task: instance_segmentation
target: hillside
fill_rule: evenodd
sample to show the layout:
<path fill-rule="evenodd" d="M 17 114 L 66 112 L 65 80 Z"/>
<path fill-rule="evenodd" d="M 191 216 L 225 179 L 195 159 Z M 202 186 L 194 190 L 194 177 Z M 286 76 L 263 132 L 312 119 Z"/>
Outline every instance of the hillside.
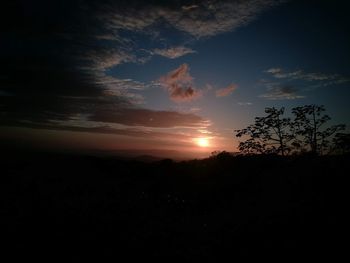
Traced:
<path fill-rule="evenodd" d="M 122 256 L 165 259 L 169 257 L 188 260 L 202 258 L 216 259 L 224 257 L 234 258 L 238 256 L 253 257 L 286 257 L 306 255 L 313 257 L 339 256 L 345 253 L 345 245 L 342 240 L 345 217 L 347 189 L 345 181 L 350 156 L 306 157 L 283 158 L 274 156 L 232 156 L 224 154 L 201 160 L 174 162 L 169 159 L 150 163 L 84 156 L 35 154 L 26 158 L 11 159 L 2 158 L 1 193 L 1 215 L 5 232 L 2 237 L 6 242 L 6 249 L 14 259 L 31 257 L 51 261 L 89 260 L 105 262 L 109 259 L 117 259 Z"/>

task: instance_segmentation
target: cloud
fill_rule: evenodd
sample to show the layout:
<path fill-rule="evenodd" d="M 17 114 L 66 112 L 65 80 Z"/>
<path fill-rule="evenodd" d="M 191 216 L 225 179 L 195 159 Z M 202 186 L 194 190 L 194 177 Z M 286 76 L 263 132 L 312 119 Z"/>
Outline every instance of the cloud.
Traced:
<path fill-rule="evenodd" d="M 182 87 L 177 84 L 174 84 L 171 91 L 170 96 L 171 99 L 176 102 L 184 102 L 191 101 L 198 98 L 201 94 L 199 91 L 192 87 L 191 86 L 187 87 Z"/>
<path fill-rule="evenodd" d="M 238 85 L 236 84 L 232 84 L 228 86 L 228 87 L 220 89 L 216 91 L 216 97 L 224 97 L 229 95 L 234 91 L 237 89 Z"/>
<path fill-rule="evenodd" d="M 187 54 L 195 53 L 197 52 L 189 48 L 183 46 L 179 46 L 177 47 L 173 47 L 166 49 L 154 49 L 153 52 L 155 54 L 166 57 L 172 59 L 174 59 L 183 56 Z"/>
<path fill-rule="evenodd" d="M 273 75 L 273 77 L 280 79 L 306 79 L 308 78 L 308 74 L 304 74 L 302 70 L 293 71 L 289 72 L 285 72 L 283 69 L 279 68 L 271 68 L 265 71 L 265 72 Z"/>
<path fill-rule="evenodd" d="M 182 10 L 186 12 L 167 12 L 163 13 L 163 17 L 168 21 L 176 28 L 189 34 L 197 38 L 210 37 L 222 33 L 232 31 L 253 21 L 262 12 L 271 7 L 279 4 L 285 1 L 259 0 L 247 0 L 245 1 L 212 1 L 204 2 L 199 6 L 186 10 Z"/>
<path fill-rule="evenodd" d="M 124 50 L 121 50 L 113 48 L 114 49 L 105 49 L 97 51 L 95 50 L 89 50 L 86 55 L 83 56 L 83 60 L 89 61 L 89 65 L 84 68 L 99 70 L 103 70 L 102 71 L 127 62 L 136 62 L 136 60 L 135 56 L 131 54 L 131 53 Z"/>
<path fill-rule="evenodd" d="M 302 70 L 289 71 L 285 71 L 281 68 L 271 68 L 267 70 L 264 72 L 270 74 L 275 78 L 280 79 L 284 79 L 288 81 L 297 80 L 302 80 L 308 82 L 318 82 L 317 87 L 323 86 L 327 86 L 341 84 L 345 83 L 350 81 L 350 78 L 342 76 L 339 74 L 329 74 L 317 72 L 306 72 Z"/>
<path fill-rule="evenodd" d="M 11 17 L 6 29 L 2 33 L 2 43 L 3 47 L 0 51 L 1 90 L 0 95 L 1 124 L 12 124 L 36 122 L 44 125 L 54 121 L 67 121 L 79 113 L 88 116 L 87 122 L 92 121 L 118 123 L 133 126 L 137 125 L 155 127 L 165 127 L 202 125 L 203 121 L 198 115 L 179 115 L 172 113 L 157 112 L 140 108 L 143 98 L 140 92 L 147 88 L 149 84 L 112 75 L 114 69 L 125 63 L 145 63 L 154 53 L 171 59 L 196 52 L 183 44 L 195 38 L 203 38 L 234 30 L 253 21 L 261 12 L 281 2 L 269 0 L 209 1 L 184 5 L 184 1 L 142 1 L 132 0 L 125 2 L 104 0 L 100 1 L 82 1 L 77 4 L 72 1 L 51 0 L 49 5 L 41 1 L 29 4 L 25 1 L 14 1 L 12 10 L 3 10 Z M 170 98 L 177 102 L 190 101 L 199 97 L 201 93 L 194 85 L 188 66 L 184 64 L 177 69 L 162 77 L 160 83 L 169 93 Z M 173 43 L 168 29 L 181 36 L 182 43 Z M 170 48 L 166 49 L 159 48 L 159 43 Z M 152 116 L 152 118 L 142 119 L 142 113 L 145 117 Z M 17 10 L 29 10 L 24 13 Z M 157 120 L 150 123 L 150 119 Z"/>
<path fill-rule="evenodd" d="M 144 104 L 144 97 L 140 94 L 136 92 L 138 92 L 146 89 L 150 87 L 150 85 L 142 82 L 131 79 L 119 79 L 110 75 L 106 75 L 106 74 L 102 72 L 97 72 L 95 79 L 95 84 L 100 86 L 103 91 L 103 96 L 107 96 L 122 97 L 133 105 L 137 105 Z"/>
<path fill-rule="evenodd" d="M 269 69 L 264 72 L 269 73 L 270 73 L 274 75 L 282 72 L 283 70 L 280 68 L 271 68 Z"/>
<path fill-rule="evenodd" d="M 238 102 L 238 105 L 243 106 L 250 106 L 254 103 L 248 102 Z"/>
<path fill-rule="evenodd" d="M 139 2 L 137 5 L 131 5 L 127 8 L 123 7 L 121 8 L 119 4 L 107 3 L 96 8 L 103 10 L 99 17 L 109 29 L 116 31 L 125 30 L 136 32 L 148 31 L 152 31 L 152 26 L 161 20 L 166 21 L 169 25 L 178 30 L 198 38 L 207 37 L 234 30 L 251 22 L 261 13 L 267 9 L 287 1 L 279 0 L 250 0 L 224 1 L 214 0 L 212 1 L 204 1 L 200 4 L 184 5 L 180 3 L 174 2 L 151 5 Z"/>
<path fill-rule="evenodd" d="M 171 89 L 174 84 L 191 84 L 193 80 L 192 76 L 189 73 L 189 68 L 187 64 L 183 64 L 176 69 L 170 72 L 166 75 L 160 78 L 160 84 L 169 89 Z"/>
<path fill-rule="evenodd" d="M 181 113 L 173 111 L 156 111 L 147 109 L 135 108 L 125 108 L 121 109 L 116 109 L 114 112 L 108 109 L 104 110 L 102 109 L 98 111 L 88 118 L 89 120 L 94 121 L 110 123 L 116 123 L 131 126 L 156 127 L 161 128 L 188 127 L 203 127 L 207 126 L 207 121 L 197 115 L 190 113 Z"/>
<path fill-rule="evenodd" d="M 165 88 L 169 93 L 171 99 L 176 102 L 183 102 L 190 101 L 196 99 L 201 96 L 201 92 L 193 87 L 193 79 L 189 72 L 189 68 L 187 64 L 182 64 L 179 68 L 175 69 L 159 79 L 159 84 Z"/>
<path fill-rule="evenodd" d="M 42 123 L 29 122 L 25 123 L 18 123 L 15 127 L 23 127 L 37 129 L 57 130 L 62 131 L 82 132 L 106 134 L 121 135 L 130 137 L 134 137 L 146 139 L 156 139 L 160 140 L 164 139 L 173 140 L 191 140 L 194 136 L 187 135 L 182 133 L 168 132 L 153 130 L 141 128 L 115 128 L 111 126 L 105 125 L 99 125 L 91 127 L 73 125 L 62 123 Z"/>
<path fill-rule="evenodd" d="M 199 6 L 194 4 L 192 5 L 185 6 L 185 5 L 181 7 L 182 9 L 182 10 L 186 11 L 190 11 L 199 7 Z"/>
<path fill-rule="evenodd" d="M 259 97 L 264 98 L 270 100 L 289 100 L 305 98 L 305 96 L 299 95 L 297 94 L 298 90 L 295 87 L 287 85 L 280 85 L 279 83 L 275 83 L 275 85 L 271 85 L 269 89 L 268 87 L 268 92 L 259 96 Z"/>
<path fill-rule="evenodd" d="M 119 124 L 132 127 L 136 126 L 162 128 L 170 128 L 179 127 L 194 128 L 207 127 L 209 122 L 196 114 L 190 113 L 182 113 L 174 111 L 157 111 L 136 107 L 132 107 L 128 101 L 120 101 L 120 97 L 110 96 L 104 96 L 95 98 L 87 97 L 68 97 L 54 98 L 33 104 L 30 98 L 12 96 L 13 102 L 6 105 L 1 105 L 4 97 L 0 97 L 1 121 L 1 125 L 14 126 L 26 126 L 33 127 L 28 124 L 37 123 L 42 125 L 51 124 L 54 122 L 68 122 L 73 121 L 80 126 L 89 126 L 97 123 L 101 126 L 113 124 Z M 79 123 L 76 116 L 85 116 Z"/>

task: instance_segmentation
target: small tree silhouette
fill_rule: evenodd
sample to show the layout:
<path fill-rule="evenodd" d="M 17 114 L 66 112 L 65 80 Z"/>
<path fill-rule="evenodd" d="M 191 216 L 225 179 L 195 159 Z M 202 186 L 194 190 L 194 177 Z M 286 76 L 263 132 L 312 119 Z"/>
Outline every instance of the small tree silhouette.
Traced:
<path fill-rule="evenodd" d="M 333 151 L 336 153 L 345 154 L 349 154 L 350 152 L 350 134 L 348 133 L 336 133 L 333 139 Z"/>
<path fill-rule="evenodd" d="M 236 134 L 236 137 L 249 136 L 250 138 L 243 142 L 240 142 L 238 148 L 242 153 L 251 154 L 273 153 L 280 154 L 283 156 L 290 152 L 290 148 L 287 143 L 293 139 L 293 137 L 290 133 L 290 118 L 283 118 L 284 108 L 279 109 L 273 108 L 265 108 L 265 113 L 269 114 L 265 117 L 255 117 L 255 123 L 242 130 L 235 130 Z"/>
<path fill-rule="evenodd" d="M 290 118 L 284 118 L 284 108 L 279 109 L 273 108 L 265 108 L 266 117 L 255 117 L 255 123 L 250 125 L 246 129 L 236 130 L 236 137 L 248 137 L 248 139 L 239 143 L 238 149 L 245 154 L 279 154 L 284 156 L 292 152 L 309 152 L 315 155 L 323 154 L 330 149 L 331 139 L 337 132 L 346 129 L 344 124 L 328 126 L 325 125 L 331 118 L 327 115 L 323 113 L 325 110 L 324 106 L 312 105 L 304 105 L 306 106 L 296 107 L 291 110 L 294 116 L 293 122 Z M 337 144 L 336 147 L 347 142 L 349 147 L 349 135 L 343 135 L 339 134 L 334 137 L 333 142 Z M 346 152 L 348 149 L 344 149 Z"/>
<path fill-rule="evenodd" d="M 329 148 L 330 144 L 329 138 L 338 131 L 346 129 L 344 124 L 335 125 L 324 128 L 325 124 L 331 119 L 328 115 L 323 113 L 325 109 L 323 105 L 320 106 L 316 105 L 306 105 L 299 107 L 293 108 L 292 111 L 295 117 L 291 127 L 294 131 L 295 137 L 294 146 L 300 147 L 305 150 L 309 151 L 313 154 L 323 154 L 326 149 Z"/>

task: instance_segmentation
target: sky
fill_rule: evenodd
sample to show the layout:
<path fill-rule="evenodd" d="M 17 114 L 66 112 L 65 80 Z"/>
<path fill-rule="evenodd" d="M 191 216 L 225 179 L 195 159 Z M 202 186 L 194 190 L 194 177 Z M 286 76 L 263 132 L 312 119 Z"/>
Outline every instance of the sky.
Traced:
<path fill-rule="evenodd" d="M 172 157 L 175 153 L 184 157 L 204 157 L 215 151 L 237 151 L 238 141 L 233 131 L 253 123 L 255 117 L 264 115 L 264 107 L 285 107 L 288 112 L 294 107 L 309 104 L 324 105 L 333 122 L 350 125 L 350 38 L 349 29 L 350 21 L 348 1 L 247 0 L 235 1 L 210 0 L 206 1 L 107 1 L 69 0 L 35 1 L 11 1 L 2 4 L 0 16 L 0 141 L 42 149 L 153 154 Z"/>

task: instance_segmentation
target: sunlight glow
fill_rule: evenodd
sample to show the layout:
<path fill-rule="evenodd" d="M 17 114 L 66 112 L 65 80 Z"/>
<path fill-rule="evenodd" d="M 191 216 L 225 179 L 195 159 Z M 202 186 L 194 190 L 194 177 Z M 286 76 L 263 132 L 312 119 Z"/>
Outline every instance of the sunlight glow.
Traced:
<path fill-rule="evenodd" d="M 209 143 L 208 138 L 197 138 L 196 141 L 197 145 L 201 147 L 209 147 Z"/>

